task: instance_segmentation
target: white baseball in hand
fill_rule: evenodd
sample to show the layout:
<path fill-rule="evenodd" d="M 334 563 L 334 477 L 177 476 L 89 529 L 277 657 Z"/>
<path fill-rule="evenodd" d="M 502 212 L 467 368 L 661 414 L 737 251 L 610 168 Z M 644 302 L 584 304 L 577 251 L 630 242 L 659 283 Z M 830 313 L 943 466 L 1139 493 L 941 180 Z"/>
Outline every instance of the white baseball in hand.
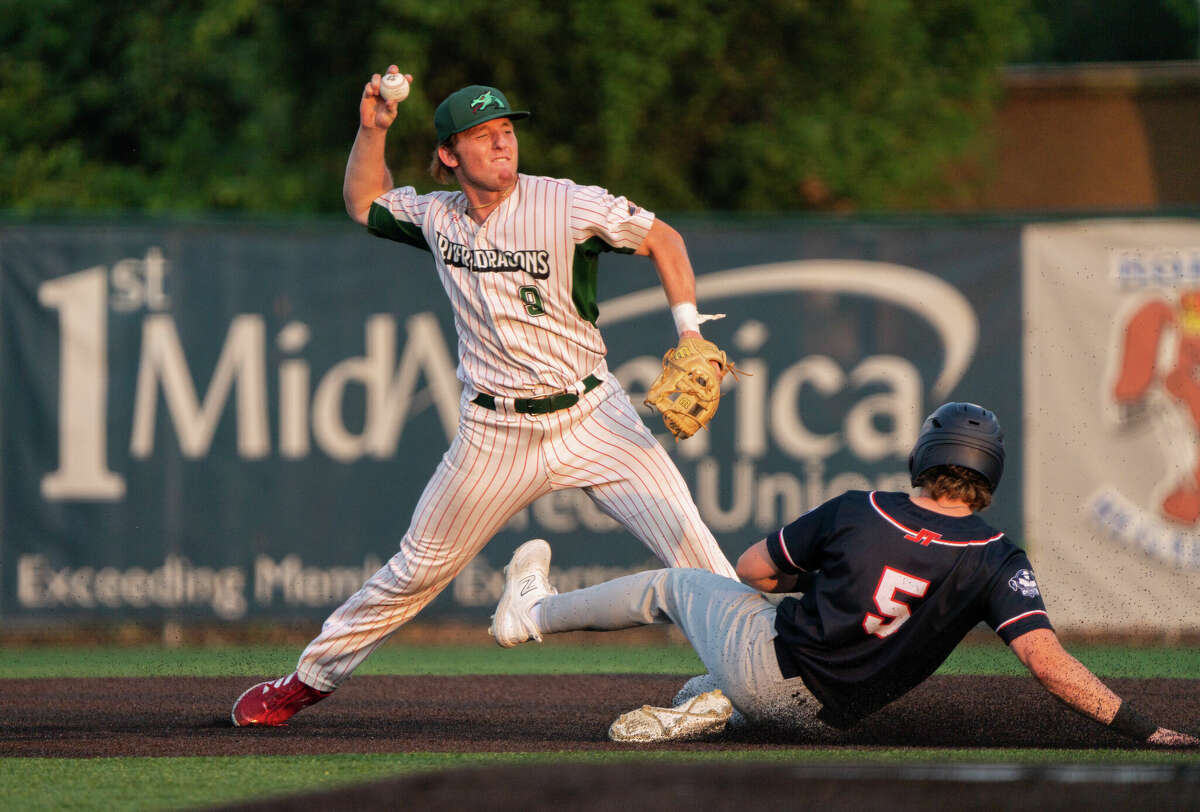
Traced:
<path fill-rule="evenodd" d="M 410 86 L 404 75 L 397 73 L 387 73 L 382 77 L 380 85 L 380 94 L 382 98 L 388 101 L 403 101 L 409 94 Z"/>

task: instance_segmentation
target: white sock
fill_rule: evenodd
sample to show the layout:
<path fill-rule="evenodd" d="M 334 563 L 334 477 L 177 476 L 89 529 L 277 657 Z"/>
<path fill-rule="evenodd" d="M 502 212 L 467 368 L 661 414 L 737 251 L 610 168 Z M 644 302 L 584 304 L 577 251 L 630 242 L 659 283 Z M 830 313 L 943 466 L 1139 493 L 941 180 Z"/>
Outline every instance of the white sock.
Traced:
<path fill-rule="evenodd" d="M 530 618 L 538 632 L 542 633 L 545 626 L 545 618 L 543 612 L 542 601 L 539 601 L 530 608 Z"/>

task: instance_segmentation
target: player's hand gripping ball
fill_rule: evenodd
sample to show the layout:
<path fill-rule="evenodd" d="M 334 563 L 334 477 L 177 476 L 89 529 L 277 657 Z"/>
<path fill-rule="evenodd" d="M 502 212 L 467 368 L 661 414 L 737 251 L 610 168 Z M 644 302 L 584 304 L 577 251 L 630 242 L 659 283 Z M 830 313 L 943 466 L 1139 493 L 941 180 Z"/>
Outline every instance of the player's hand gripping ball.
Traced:
<path fill-rule="evenodd" d="M 702 338 L 689 337 L 680 340 L 679 344 L 664 355 L 662 371 L 651 387 L 644 402 L 660 413 L 665 425 L 678 440 L 688 438 L 707 425 L 714 415 L 719 404 L 721 379 L 726 372 L 733 372 L 736 378 L 739 372 L 716 345 Z"/>
<path fill-rule="evenodd" d="M 380 87 L 380 94 L 382 98 L 388 101 L 393 101 L 400 102 L 407 98 L 409 94 L 410 86 L 406 78 L 401 73 L 387 73 L 381 78 Z"/>

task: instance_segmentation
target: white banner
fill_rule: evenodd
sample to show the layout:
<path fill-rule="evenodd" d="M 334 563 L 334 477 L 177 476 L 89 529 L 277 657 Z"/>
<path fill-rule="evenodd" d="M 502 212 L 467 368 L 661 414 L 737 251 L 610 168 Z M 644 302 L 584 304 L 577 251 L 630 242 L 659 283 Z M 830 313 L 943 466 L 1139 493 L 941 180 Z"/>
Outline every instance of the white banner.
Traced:
<path fill-rule="evenodd" d="M 1025 333 L 1025 478 L 1026 540 L 1056 628 L 1071 631 L 1175 634 L 1200 628 L 1200 220 L 1102 220 L 1026 227 L 1023 238 Z"/>

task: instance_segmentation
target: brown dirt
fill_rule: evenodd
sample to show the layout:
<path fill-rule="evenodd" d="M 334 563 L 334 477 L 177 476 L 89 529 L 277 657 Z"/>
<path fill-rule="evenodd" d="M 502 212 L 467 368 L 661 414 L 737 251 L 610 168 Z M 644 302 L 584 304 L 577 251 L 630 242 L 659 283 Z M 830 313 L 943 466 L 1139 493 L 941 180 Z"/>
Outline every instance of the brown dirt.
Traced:
<path fill-rule="evenodd" d="M 240 678 L 15 679 L 2 682 L 7 712 L 0 717 L 0 756 L 72 757 L 340 753 L 431 751 L 435 752 L 625 750 L 605 738 L 607 726 L 618 713 L 644 703 L 669 704 L 683 678 L 664 675 L 440 676 L 436 677 L 363 676 L 351 680 L 332 697 L 294 717 L 289 727 L 277 729 L 236 729 L 227 716 L 233 700 L 255 680 Z M 805 739 L 795 734 L 730 734 L 715 742 L 673 744 L 667 750 L 772 749 L 788 747 L 944 747 L 1129 748 L 1133 744 L 1059 705 L 1029 677 L 937 676 L 848 732 Z M 1200 680 L 1109 680 L 1112 687 L 1160 723 L 1190 728 L 1200 717 Z"/>
<path fill-rule="evenodd" d="M 240 678 L 17 679 L 0 682 L 7 712 L 0 716 L 0 757 L 61 757 L 246 755 L 399 752 L 555 752 L 630 750 L 605 739 L 606 727 L 618 713 L 643 703 L 668 704 L 683 679 L 664 675 L 396 677 L 365 676 L 352 679 L 332 697 L 298 715 L 283 729 L 236 729 L 227 717 L 233 699 L 256 680 Z M 530 809 L 569 806 L 578 809 L 744 808 L 748 802 L 819 802 L 822 808 L 908 809 L 952 799 L 956 808 L 1037 808 L 1162 806 L 1196 808 L 1200 803 L 1200 766 L 1186 762 L 1167 781 L 1108 783 L 1080 778 L 1049 780 L 1032 767 L 1016 781 L 929 779 L 922 775 L 880 774 L 865 766 L 644 764 L 607 766 L 561 765 L 552 771 L 523 768 L 483 768 L 424 774 L 315 796 L 256 804 L 253 808 L 392 809 L 401 797 L 406 808 Z M 1135 744 L 1065 709 L 1028 677 L 935 676 L 899 701 L 847 732 L 808 739 L 785 733 L 732 733 L 712 741 L 638 747 L 643 750 L 732 751 L 820 748 L 1024 747 L 1061 749 L 1112 748 L 1114 761 Z M 1199 680 L 1110 680 L 1108 684 L 1161 724 L 1192 730 L 1200 716 Z"/>

